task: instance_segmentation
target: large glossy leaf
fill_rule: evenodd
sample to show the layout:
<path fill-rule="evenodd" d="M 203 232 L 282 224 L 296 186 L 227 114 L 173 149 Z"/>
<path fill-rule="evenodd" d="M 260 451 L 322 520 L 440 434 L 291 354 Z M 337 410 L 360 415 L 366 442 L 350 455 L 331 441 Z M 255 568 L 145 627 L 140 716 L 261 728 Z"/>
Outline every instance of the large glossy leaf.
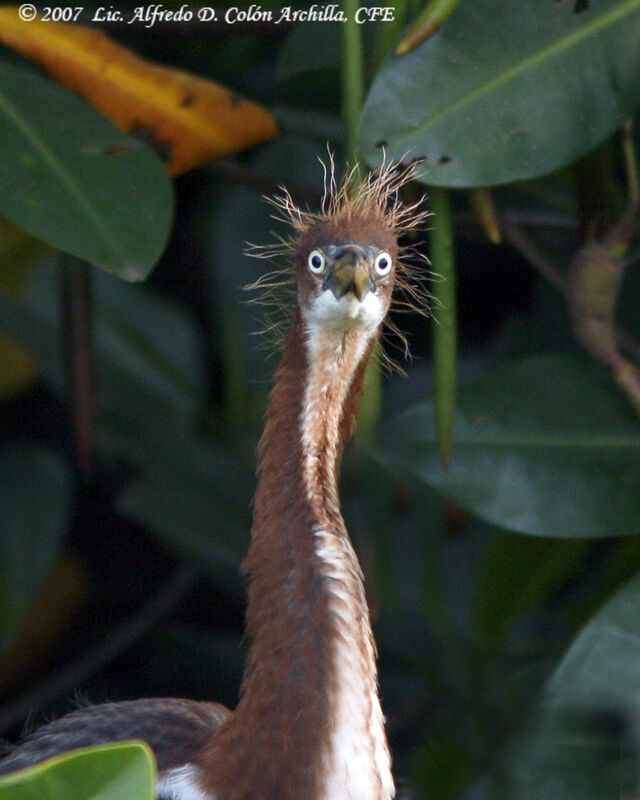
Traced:
<path fill-rule="evenodd" d="M 638 610 L 640 606 L 640 575 L 621 589 L 594 617 L 577 637 L 547 685 L 542 702 L 529 731 L 512 754 L 509 767 L 511 782 L 508 797 L 518 800 L 533 797 L 543 797 L 549 800 L 601 800 L 606 797 L 635 797 L 640 759 L 637 737 L 637 722 L 640 711 L 640 637 L 638 631 Z"/>
<path fill-rule="evenodd" d="M 17 444 L 0 448 L 0 469 L 2 476 L 0 483 L 0 650 L 10 642 L 48 572 L 69 524 L 72 505 L 72 481 L 69 468 L 56 454 L 38 446 Z"/>
<path fill-rule="evenodd" d="M 379 163 L 383 146 L 391 157 L 425 157 L 424 181 L 444 186 L 473 186 L 508 182 L 552 171 L 576 159 L 607 137 L 634 111 L 640 100 L 640 0 L 600 0 L 584 3 L 527 0 L 512 3 L 501 0 L 465 0 L 437 35 L 408 55 L 388 58 L 373 85 L 363 111 L 360 128 L 360 146 L 367 161 Z"/>
<path fill-rule="evenodd" d="M 542 356 L 515 362 L 494 374 L 461 388 L 454 431 L 454 446 L 448 470 L 439 463 L 435 438 L 433 406 L 424 403 L 403 414 L 391 428 L 387 443 L 378 457 L 401 472 L 413 474 L 463 507 L 494 524 L 514 531 L 545 536 L 593 537 L 632 534 L 640 531 L 640 422 L 619 395 L 606 372 L 585 361 L 556 356 Z"/>
<path fill-rule="evenodd" d="M 0 61 L 0 215 L 47 243 L 81 258 L 126 280 L 141 280 L 149 273 L 161 255 L 169 233 L 172 216 L 172 187 L 161 162 L 144 144 L 121 132 L 77 96 L 26 70 Z"/>
<path fill-rule="evenodd" d="M 140 742 L 127 742 L 73 751 L 0 779 L 0 799 L 5 800 L 125 800 L 153 800 L 155 793 L 156 770 L 153 757 L 148 747 Z"/>

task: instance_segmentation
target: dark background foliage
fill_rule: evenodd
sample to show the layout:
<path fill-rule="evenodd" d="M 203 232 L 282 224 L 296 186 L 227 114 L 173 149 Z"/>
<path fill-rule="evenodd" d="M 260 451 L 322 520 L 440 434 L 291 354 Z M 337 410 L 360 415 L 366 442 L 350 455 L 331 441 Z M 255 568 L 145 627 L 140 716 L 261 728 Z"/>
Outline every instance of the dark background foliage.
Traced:
<path fill-rule="evenodd" d="M 363 158 L 375 163 L 383 142 L 391 157 L 425 156 L 426 200 L 441 187 L 468 188 L 496 184 L 491 195 L 501 221 L 502 241 L 491 244 L 475 212 L 478 196 L 462 190 L 450 193 L 457 268 L 458 388 L 452 454 L 447 470 L 440 463 L 433 408 L 432 323 L 418 315 L 399 314 L 394 321 L 408 334 L 412 356 L 404 374 L 385 375 L 380 404 L 369 398 L 373 427 L 347 450 L 341 485 L 345 516 L 365 570 L 380 654 L 380 681 L 399 790 L 417 797 L 628 798 L 638 791 L 640 491 L 640 430 L 637 413 L 606 367 L 588 355 L 574 336 L 565 278 L 588 243 L 612 230 L 633 200 L 632 138 L 618 131 L 640 99 L 640 2 L 499 2 L 464 0 L 438 35 L 403 58 L 382 57 L 418 9 L 397 3 L 398 27 L 364 26 L 368 90 L 358 139 Z M 275 140 L 175 179 L 174 228 L 152 275 L 136 286 L 100 269 L 91 269 L 97 412 L 93 468 L 78 470 L 66 397 L 61 296 L 69 276 L 85 267 L 0 221 L 0 400 L 0 732 L 11 741 L 28 724 L 82 703 L 166 694 L 236 703 L 246 643 L 242 639 L 245 585 L 238 572 L 249 533 L 255 447 L 275 359 L 271 333 L 259 335 L 261 314 L 243 287 L 264 273 L 265 264 L 244 255 L 245 242 L 268 244 L 279 227 L 261 196 L 284 182 L 299 203 L 314 205 L 320 196 L 326 145 L 342 154 L 344 101 L 340 25 L 244 24 L 202 27 L 196 24 L 112 25 L 106 31 L 145 57 L 213 78 L 272 109 L 281 129 Z M 638 357 L 640 277 L 633 242 L 617 265 L 624 277 L 615 308 L 629 360 Z M 133 243 L 149 202 L 158 204 L 156 219 L 172 213 L 154 165 L 123 177 L 137 188 L 121 205 Z M 31 85 L 15 86 L 13 68 L 32 75 L 33 67 L 0 47 L 0 95 L 18 104 Z M 8 137 L 0 142 L 3 215 L 19 204 L 9 189 L 18 157 Z M 433 218 L 415 246 L 427 256 L 440 220 Z M 435 303 L 431 315 L 443 326 L 451 310 Z M 390 334 L 384 346 L 400 361 L 397 338 Z M 437 262 L 429 281 L 436 297 L 441 279 Z"/>

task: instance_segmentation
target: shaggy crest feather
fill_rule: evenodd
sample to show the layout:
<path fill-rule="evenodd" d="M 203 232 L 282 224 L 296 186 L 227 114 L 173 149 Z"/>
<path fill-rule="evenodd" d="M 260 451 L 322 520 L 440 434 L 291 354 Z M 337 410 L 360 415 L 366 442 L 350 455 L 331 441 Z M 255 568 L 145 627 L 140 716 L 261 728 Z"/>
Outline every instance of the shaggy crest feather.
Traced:
<path fill-rule="evenodd" d="M 262 304 L 266 311 L 265 325 L 260 333 L 279 332 L 282 323 L 289 320 L 288 310 L 293 306 L 295 273 L 294 264 L 295 248 L 299 238 L 316 225 L 330 221 L 348 224 L 354 216 L 366 214 L 392 233 L 398 239 L 422 226 L 431 214 L 423 208 L 423 197 L 406 204 L 398 196 L 401 189 L 418 174 L 419 162 L 403 165 L 384 160 L 378 169 L 358 182 L 358 166 L 350 170 L 338 184 L 334 156 L 329 152 L 328 164 L 320 159 L 324 174 L 324 189 L 319 212 L 303 210 L 294 201 L 289 191 L 281 185 L 279 195 L 264 197 L 276 210 L 273 218 L 290 226 L 294 232 L 288 239 L 276 234 L 277 242 L 266 245 L 248 245 L 246 252 L 250 256 L 263 259 L 282 261 L 282 265 L 262 276 L 245 288 L 259 292 L 249 302 Z M 428 269 L 428 259 L 411 245 L 400 246 L 399 258 L 396 267 L 396 288 L 392 303 L 392 310 L 428 314 L 431 297 L 425 285 Z M 402 342 L 405 359 L 409 354 L 406 337 L 388 317 L 384 323 Z M 387 355 L 381 355 L 388 366 L 398 368 Z"/>

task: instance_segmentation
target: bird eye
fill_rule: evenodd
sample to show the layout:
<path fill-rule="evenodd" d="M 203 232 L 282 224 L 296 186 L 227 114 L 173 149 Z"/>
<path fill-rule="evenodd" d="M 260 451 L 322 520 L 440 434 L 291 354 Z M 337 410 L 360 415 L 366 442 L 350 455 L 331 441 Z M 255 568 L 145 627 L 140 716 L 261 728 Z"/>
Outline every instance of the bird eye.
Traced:
<path fill-rule="evenodd" d="M 311 272 L 317 275 L 321 274 L 325 268 L 326 260 L 324 254 L 318 249 L 311 251 L 308 257 L 308 266 Z"/>
<path fill-rule="evenodd" d="M 390 271 L 392 266 L 392 259 L 389 253 L 385 251 L 381 251 L 376 257 L 374 263 L 374 268 L 377 274 L 381 276 L 387 275 Z"/>

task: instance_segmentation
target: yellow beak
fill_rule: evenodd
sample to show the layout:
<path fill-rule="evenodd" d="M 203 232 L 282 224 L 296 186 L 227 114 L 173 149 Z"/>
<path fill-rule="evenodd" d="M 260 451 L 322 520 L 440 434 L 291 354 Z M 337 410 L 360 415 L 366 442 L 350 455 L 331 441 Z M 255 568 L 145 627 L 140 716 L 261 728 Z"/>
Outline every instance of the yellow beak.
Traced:
<path fill-rule="evenodd" d="M 328 278 L 327 285 L 332 291 L 338 300 L 350 291 L 360 302 L 366 294 L 374 288 L 367 259 L 357 247 L 349 247 L 343 255 L 333 261 Z"/>

